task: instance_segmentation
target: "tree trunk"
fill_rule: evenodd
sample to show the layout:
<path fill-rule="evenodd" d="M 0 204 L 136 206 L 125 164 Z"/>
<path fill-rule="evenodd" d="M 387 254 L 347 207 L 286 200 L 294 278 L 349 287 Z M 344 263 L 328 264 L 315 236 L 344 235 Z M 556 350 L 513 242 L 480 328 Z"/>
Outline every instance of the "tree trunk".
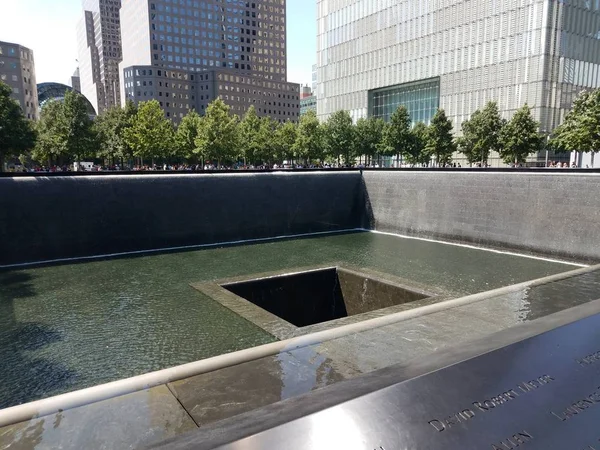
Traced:
<path fill-rule="evenodd" d="M 4 156 L 2 152 L 0 150 L 0 173 L 4 172 Z"/>

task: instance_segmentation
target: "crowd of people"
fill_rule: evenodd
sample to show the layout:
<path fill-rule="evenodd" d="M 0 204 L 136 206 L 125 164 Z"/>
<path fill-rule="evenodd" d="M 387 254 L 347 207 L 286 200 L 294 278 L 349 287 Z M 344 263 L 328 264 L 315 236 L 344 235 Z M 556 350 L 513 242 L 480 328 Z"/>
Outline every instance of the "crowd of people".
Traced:
<path fill-rule="evenodd" d="M 9 171 L 16 172 L 50 173 L 59 172 L 108 172 L 131 171 L 135 172 L 164 171 L 190 172 L 224 170 L 268 170 L 291 169 L 320 169 L 343 168 L 356 168 L 360 169 L 367 168 L 373 169 L 389 167 L 377 163 L 367 164 L 360 163 L 353 165 L 348 165 L 332 163 L 305 164 L 293 163 L 252 165 L 248 164 L 221 165 L 210 163 L 203 164 L 152 164 L 136 165 L 132 167 L 117 164 L 113 165 L 95 165 L 74 167 L 70 165 L 36 166 L 28 169 L 23 166 L 9 168 Z M 550 161 L 544 167 L 551 168 L 578 168 L 574 161 L 570 166 L 568 162 Z M 492 168 L 487 162 L 477 162 L 470 167 L 474 168 Z M 444 164 L 443 168 L 463 168 L 460 162 Z M 427 164 L 417 165 L 402 164 L 401 168 L 427 168 Z M 523 164 L 512 164 L 511 168 L 523 168 Z"/>

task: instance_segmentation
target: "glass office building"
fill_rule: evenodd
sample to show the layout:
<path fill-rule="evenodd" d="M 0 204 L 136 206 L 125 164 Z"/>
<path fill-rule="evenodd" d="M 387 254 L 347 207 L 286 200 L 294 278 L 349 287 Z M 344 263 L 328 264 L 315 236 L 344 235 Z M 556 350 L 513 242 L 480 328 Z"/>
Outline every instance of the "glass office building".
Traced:
<path fill-rule="evenodd" d="M 439 78 L 432 80 L 428 80 L 412 83 L 408 83 L 380 89 L 376 89 L 369 92 L 369 108 L 368 106 L 369 115 L 388 121 L 399 105 L 405 106 L 409 113 L 413 123 L 420 122 L 429 123 L 439 106 Z"/>
<path fill-rule="evenodd" d="M 445 110 L 458 132 L 462 121 L 491 100 L 497 102 L 504 117 L 508 118 L 526 102 L 541 124 L 540 131 L 549 132 L 562 121 L 575 95 L 583 89 L 600 87 L 600 0 L 317 0 L 318 30 L 317 77 L 318 115 L 323 120 L 336 110 L 347 109 L 355 119 L 372 115 L 386 117 L 400 104 L 406 104 L 419 120 L 428 121 L 435 110 L 436 103 Z"/>
<path fill-rule="evenodd" d="M 121 102 L 157 100 L 169 118 L 178 122 L 191 108 L 203 114 L 209 102 L 219 97 L 229 105 L 233 113 L 242 115 L 253 105 L 259 116 L 269 116 L 279 121 L 299 120 L 299 84 L 287 82 L 286 0 L 147 0 L 128 0 L 123 2 L 120 12 L 123 56 L 120 66 L 121 84 Z"/>

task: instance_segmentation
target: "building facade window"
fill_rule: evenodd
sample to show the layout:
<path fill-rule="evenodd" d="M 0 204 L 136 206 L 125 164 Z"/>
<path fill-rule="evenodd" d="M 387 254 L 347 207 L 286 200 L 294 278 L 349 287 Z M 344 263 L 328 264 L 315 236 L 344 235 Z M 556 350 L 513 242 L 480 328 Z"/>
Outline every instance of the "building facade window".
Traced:
<path fill-rule="evenodd" d="M 440 97 L 440 80 L 437 78 L 418 82 L 397 85 L 369 91 L 369 116 L 381 118 L 387 122 L 399 106 L 405 106 L 409 112 L 413 125 L 418 122 L 423 122 L 428 125 L 439 107 Z"/>

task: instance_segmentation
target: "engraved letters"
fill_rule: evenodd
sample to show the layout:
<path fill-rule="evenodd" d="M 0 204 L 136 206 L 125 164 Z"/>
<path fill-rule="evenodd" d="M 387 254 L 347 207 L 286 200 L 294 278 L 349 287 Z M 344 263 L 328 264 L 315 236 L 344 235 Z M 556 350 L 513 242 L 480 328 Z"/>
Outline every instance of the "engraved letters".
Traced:
<path fill-rule="evenodd" d="M 518 385 L 518 388 L 523 392 L 529 392 L 549 383 L 556 380 L 554 378 L 548 375 L 544 375 L 534 380 L 530 380 L 529 382 L 523 382 Z"/>
<path fill-rule="evenodd" d="M 452 427 L 453 426 L 467 421 L 475 416 L 475 413 L 469 409 L 465 409 L 465 410 L 441 420 L 434 419 L 428 422 L 436 431 L 441 432 Z"/>
<path fill-rule="evenodd" d="M 580 359 L 576 359 L 576 362 L 583 366 L 586 366 L 591 365 L 600 361 L 600 351 L 591 354 L 584 357 Z"/>
<path fill-rule="evenodd" d="M 512 389 L 497 396 L 485 400 L 481 402 L 473 402 L 473 406 L 474 406 L 481 411 L 484 412 L 488 411 L 502 404 L 514 399 L 520 395 L 513 389 Z"/>
<path fill-rule="evenodd" d="M 574 402 L 572 404 L 565 408 L 565 410 L 559 413 L 551 412 L 552 415 L 561 421 L 566 421 L 583 412 L 589 408 L 597 403 L 600 403 L 600 386 L 596 391 L 585 398 Z"/>
<path fill-rule="evenodd" d="M 543 375 L 532 380 L 519 383 L 515 388 L 507 390 L 495 396 L 479 401 L 472 402 L 473 409 L 466 409 L 442 419 L 434 419 L 427 422 L 438 432 L 443 432 L 457 425 L 465 422 L 475 417 L 476 413 L 486 413 L 525 394 L 535 390 L 556 380 L 551 375 Z"/>
<path fill-rule="evenodd" d="M 525 444 L 533 439 L 533 435 L 524 430 L 523 431 L 501 441 L 500 443 L 492 444 L 491 448 L 494 450 L 511 450 L 521 446 L 521 445 Z"/>

